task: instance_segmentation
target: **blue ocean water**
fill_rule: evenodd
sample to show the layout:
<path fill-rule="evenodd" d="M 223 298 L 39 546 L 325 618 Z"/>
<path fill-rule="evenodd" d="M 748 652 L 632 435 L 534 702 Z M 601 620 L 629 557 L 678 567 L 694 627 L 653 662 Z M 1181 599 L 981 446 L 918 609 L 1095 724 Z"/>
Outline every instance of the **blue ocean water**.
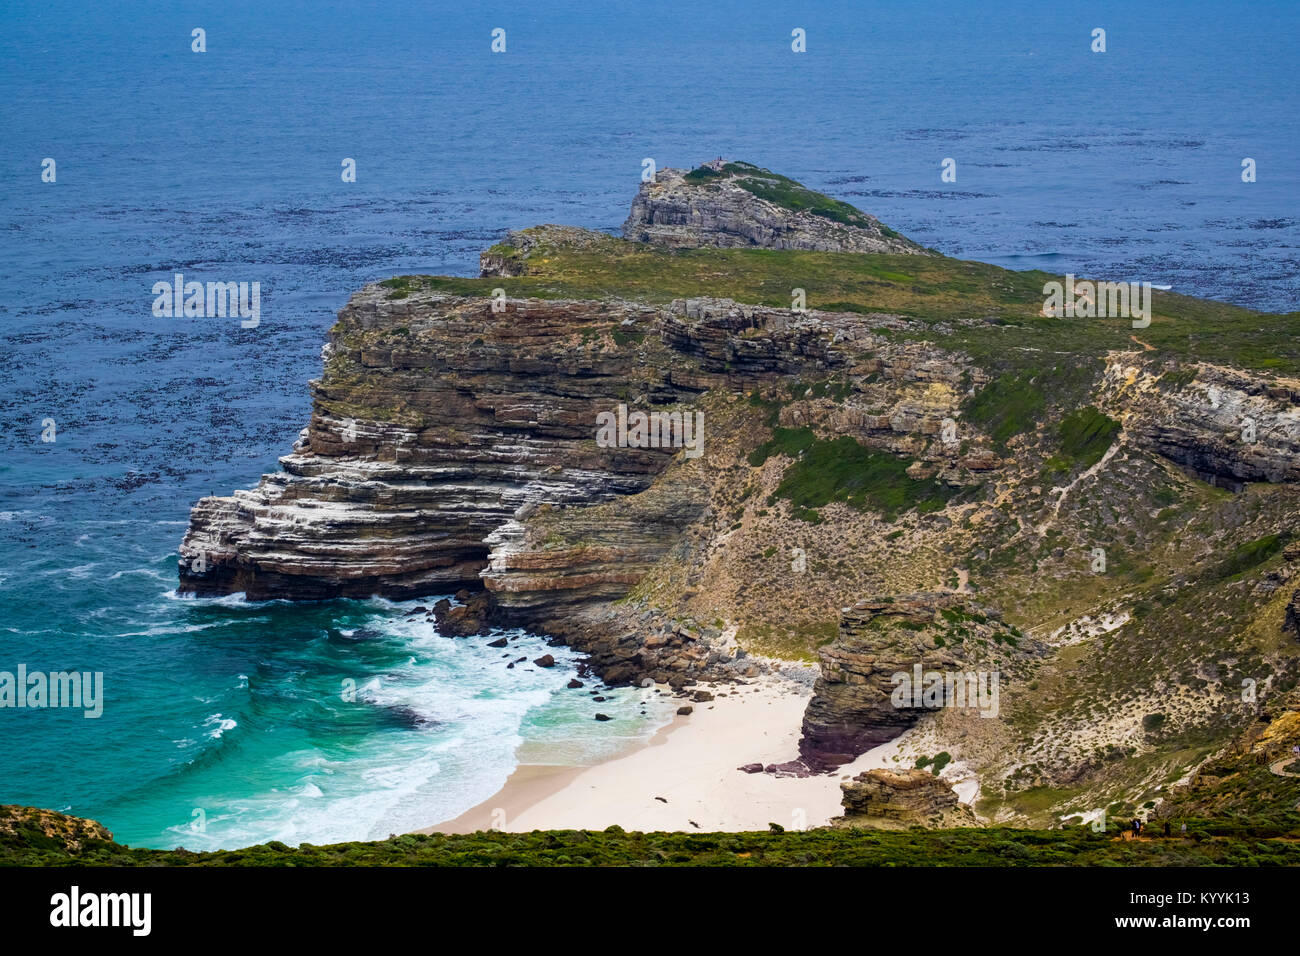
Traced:
<path fill-rule="evenodd" d="M 597 725 L 588 696 L 562 690 L 575 664 L 565 649 L 554 671 L 505 667 L 482 642 L 441 639 L 404 602 L 253 603 L 175 598 L 175 553 L 194 499 L 252 485 L 291 445 L 310 412 L 305 382 L 320 372 L 320 346 L 337 310 L 362 283 L 404 272 L 475 274 L 478 252 L 506 229 L 550 221 L 616 230 L 647 158 L 681 167 L 720 155 L 757 162 L 859 205 L 909 236 L 946 253 L 1005 265 L 1146 281 L 1267 310 L 1294 311 L 1300 286 L 1300 112 L 1294 78 L 1300 9 L 1295 3 L 808 3 L 375 3 L 75 3 L 8 0 L 0 23 L 0 669 L 103 671 L 106 703 L 99 720 L 64 710 L 0 710 L 0 799 L 94 816 L 132 845 L 207 847 L 384 836 L 451 816 L 491 795 L 511 770 L 521 741 L 561 762 L 595 760 L 664 719 L 663 708 L 626 689 L 600 707 L 617 720 Z M 193 279 L 261 282 L 262 321 L 153 318 L 151 286 L 178 271 Z M 542 650 L 541 637 L 519 635 L 517 656 Z M 1093 27 L 1107 29 L 1107 53 L 1089 51 Z M 507 30 L 507 52 L 490 53 L 492 28 Z M 808 53 L 790 52 L 793 28 L 806 29 Z M 941 160 L 957 160 L 957 182 L 940 182 Z M 206 30 L 207 53 L 190 52 L 193 28 Z M 343 158 L 356 159 L 357 183 L 341 182 Z M 1256 160 L 1258 181 L 1241 182 L 1242 158 Z M 41 182 L 43 158 L 56 159 L 57 182 Z M 347 679 L 363 688 L 356 703 L 340 698 Z M 55 421 L 56 441 L 41 441 L 45 418 Z"/>

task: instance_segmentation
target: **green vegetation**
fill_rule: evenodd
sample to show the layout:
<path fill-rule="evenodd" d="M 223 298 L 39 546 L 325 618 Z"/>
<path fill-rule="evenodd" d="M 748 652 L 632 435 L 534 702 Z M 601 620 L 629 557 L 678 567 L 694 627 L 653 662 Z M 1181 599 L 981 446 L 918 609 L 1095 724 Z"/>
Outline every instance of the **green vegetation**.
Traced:
<path fill-rule="evenodd" d="M 853 206 L 810 189 L 794 180 L 766 169 L 744 162 L 726 163 L 720 171 L 704 166 L 692 170 L 683 177 L 688 184 L 701 185 L 727 178 L 753 195 L 786 209 L 797 212 L 806 212 L 847 225 L 865 228 L 879 228 L 891 238 L 901 238 L 897 232 L 882 226 Z"/>
<path fill-rule="evenodd" d="M 906 474 L 908 464 L 890 454 L 872 451 L 846 435 L 829 440 L 815 439 L 809 429 L 778 429 L 771 443 L 776 450 L 797 449 L 797 457 L 787 469 L 772 497 L 790 500 L 795 516 L 817 523 L 816 509 L 834 501 L 844 502 L 860 511 L 878 511 L 891 522 L 900 512 L 916 509 L 924 513 L 941 509 L 955 494 L 954 490 L 932 479 L 914 480 Z M 772 450 L 766 444 L 754 452 L 765 460 Z"/>
<path fill-rule="evenodd" d="M 1177 391 L 1192 383 L 1196 379 L 1197 370 L 1195 366 L 1174 368 L 1162 374 L 1157 383 L 1162 390 Z"/>
<path fill-rule="evenodd" d="M 783 454 L 792 458 L 797 458 L 817 441 L 812 429 L 806 427 L 790 428 L 775 426 L 773 430 L 773 437 L 756 448 L 748 457 L 749 463 L 755 467 L 762 466 L 772 455 Z"/>
<path fill-rule="evenodd" d="M 917 759 L 915 765 L 916 769 L 924 769 L 928 766 L 936 777 L 937 777 L 952 759 L 951 754 L 944 750 L 932 758 L 923 756 Z"/>
<path fill-rule="evenodd" d="M 888 831 L 864 829 L 829 829 L 728 833 L 639 833 L 612 827 L 604 831 L 479 832 L 461 835 L 404 835 L 382 841 L 291 847 L 277 841 L 232 851 L 204 852 L 132 849 L 110 842 L 88 841 L 78 853 L 26 839 L 0 838 L 0 865 L 41 866 L 464 866 L 487 867 L 569 866 L 957 866 L 1233 865 L 1288 866 L 1300 865 L 1300 815 L 1288 825 L 1221 829 L 1211 820 L 1188 819 L 1189 829 L 1198 839 L 1159 839 L 1131 842 L 1081 826 L 1051 830 L 977 829 Z"/>
<path fill-rule="evenodd" d="M 1087 406 L 1066 416 L 1060 425 L 1059 432 L 1063 454 L 1084 467 L 1089 467 L 1099 461 L 1110 447 L 1121 429 L 1120 424 L 1106 416 L 1093 406 Z"/>
<path fill-rule="evenodd" d="M 1279 533 L 1268 535 L 1239 546 L 1214 569 L 1215 579 L 1226 579 L 1247 571 L 1263 563 L 1281 551 L 1290 539 L 1290 534 Z"/>
<path fill-rule="evenodd" d="M 728 177 L 726 173 L 706 166 L 702 166 L 694 169 L 685 174 L 683 178 L 685 182 L 696 185 Z"/>
<path fill-rule="evenodd" d="M 1032 376 L 1027 373 L 1006 373 L 990 382 L 974 396 L 965 402 L 964 417 L 975 424 L 982 426 L 1001 448 L 1013 437 L 1034 428 L 1043 415 L 1046 407 L 1045 397 Z"/>
<path fill-rule="evenodd" d="M 738 176 L 735 183 L 760 198 L 792 211 L 805 211 L 845 225 L 870 228 L 874 224 L 872 219 L 853 206 L 812 190 L 789 178 L 746 163 L 732 163 L 725 166 L 725 171 Z"/>
<path fill-rule="evenodd" d="M 1077 467 L 1088 468 L 1100 461 L 1121 430 L 1121 424 L 1108 417 L 1091 405 L 1070 413 L 1062 421 L 1058 430 L 1061 446 L 1060 453 L 1052 457 L 1046 465 L 1046 473 L 1066 473 Z"/>
<path fill-rule="evenodd" d="M 1030 379 L 1042 369 L 1045 356 L 1058 365 L 1065 354 L 1081 367 L 1093 366 L 1109 349 L 1138 349 L 1129 319 L 1053 319 L 1041 315 L 1044 282 L 1061 279 L 1041 271 L 1021 272 L 939 256 L 885 255 L 758 249 L 670 249 L 608 237 L 579 246 L 540 245 L 530 251 L 527 276 L 462 278 L 419 276 L 395 277 L 382 284 L 403 298 L 417 291 L 483 296 L 500 286 L 512 297 L 595 299 L 611 296 L 661 305 L 681 297 L 726 297 L 748 304 L 789 307 L 791 287 L 806 288 L 809 308 L 901 315 L 921 323 L 915 330 L 891 332 L 894 337 L 924 339 L 968 352 L 976 362 L 1003 372 L 1027 372 Z M 1292 333 L 1300 314 L 1270 314 L 1165 292 L 1155 292 L 1151 325 L 1140 332 L 1141 342 L 1155 350 L 1150 355 L 1300 375 L 1300 338 Z"/>

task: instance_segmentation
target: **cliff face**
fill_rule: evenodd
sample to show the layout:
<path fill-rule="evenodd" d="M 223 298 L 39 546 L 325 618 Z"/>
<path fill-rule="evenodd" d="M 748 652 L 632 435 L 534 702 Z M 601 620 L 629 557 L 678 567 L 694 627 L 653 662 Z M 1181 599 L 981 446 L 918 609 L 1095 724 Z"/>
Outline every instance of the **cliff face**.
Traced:
<path fill-rule="evenodd" d="M 1113 408 L 1123 409 L 1126 429 L 1138 439 L 1201 480 L 1238 491 L 1248 482 L 1294 482 L 1300 479 L 1300 382 L 1263 376 L 1207 364 L 1171 371 L 1142 361 L 1138 355 L 1116 355 L 1108 365 L 1100 388 L 1101 399 Z"/>
<path fill-rule="evenodd" d="M 925 250 L 862 212 L 812 191 L 791 180 L 750 164 L 715 161 L 689 172 L 673 169 L 659 170 L 654 181 L 642 184 L 623 228 L 624 238 L 674 247 L 754 247 L 789 250 L 923 254 Z"/>
<path fill-rule="evenodd" d="M 658 403 L 686 402 L 698 393 L 646 368 L 632 350 L 599 350 L 582 337 L 652 320 L 653 310 L 591 302 L 513 302 L 497 314 L 490 299 L 390 298 L 389 289 L 372 285 L 351 298 L 324 350 L 324 375 L 312 384 L 314 415 L 293 453 L 281 459 L 282 473 L 267 475 L 255 490 L 199 501 L 181 549 L 181 589 L 198 593 L 245 591 L 250 598 L 429 594 L 477 582 L 492 549 L 487 539 L 527 504 L 591 503 L 644 489 L 669 455 L 662 449 L 598 449 L 592 439 L 595 410 L 611 408 L 632 388 Z"/>

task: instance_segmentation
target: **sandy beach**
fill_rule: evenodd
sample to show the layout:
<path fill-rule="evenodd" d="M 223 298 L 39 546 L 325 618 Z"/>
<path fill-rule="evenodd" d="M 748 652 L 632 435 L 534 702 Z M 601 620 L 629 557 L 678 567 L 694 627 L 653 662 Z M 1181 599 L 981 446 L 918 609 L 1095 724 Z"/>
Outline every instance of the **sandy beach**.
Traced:
<path fill-rule="evenodd" d="M 739 771 L 740 766 L 753 763 L 778 764 L 797 758 L 801 719 L 811 692 L 807 687 L 782 678 L 768 678 L 745 685 L 713 686 L 714 701 L 691 703 L 693 713 L 677 717 L 638 749 L 591 767 L 519 766 L 496 796 L 456 818 L 420 831 L 457 833 L 492 828 L 524 832 L 536 829 L 602 829 L 615 824 L 632 831 L 726 831 L 765 830 L 771 822 L 792 830 L 824 825 L 841 811 L 839 782 L 867 767 L 886 765 L 888 744 L 831 774 L 799 778 Z"/>

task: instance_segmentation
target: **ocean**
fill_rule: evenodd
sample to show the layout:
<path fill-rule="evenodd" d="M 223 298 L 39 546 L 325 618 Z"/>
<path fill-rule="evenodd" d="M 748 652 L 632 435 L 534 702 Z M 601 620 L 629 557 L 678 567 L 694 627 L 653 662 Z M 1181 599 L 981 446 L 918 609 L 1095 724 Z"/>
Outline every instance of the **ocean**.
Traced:
<path fill-rule="evenodd" d="M 617 231 L 647 159 L 679 168 L 719 156 L 758 163 L 853 203 L 919 242 L 962 258 L 1159 285 L 1265 310 L 1294 311 L 1300 286 L 1300 112 L 1293 68 L 1300 52 L 1300 4 L 1274 3 L 680 3 L 275 3 L 81 4 L 9 0 L 0 18 L 0 652 L 0 670 L 103 672 L 103 716 L 68 710 L 0 709 L 0 802 L 38 805 L 98 819 L 128 844 L 197 849 L 383 837 L 449 818 L 493 795 L 519 760 L 590 764 L 644 738 L 669 718 L 670 703 L 641 689 L 617 689 L 597 724 L 589 692 L 565 690 L 578 660 L 535 635 L 517 634 L 517 656 L 556 655 L 555 669 L 507 668 L 484 641 L 444 639 L 411 608 L 437 600 L 293 603 L 176 597 L 175 554 L 194 500 L 251 486 L 287 452 L 310 414 L 307 388 L 335 313 L 363 283 L 406 272 L 476 275 L 478 253 L 508 230 L 548 221 Z M 178 272 L 197 280 L 260 282 L 262 320 L 154 318 L 152 286 Z M 1106 29 L 1107 52 L 1091 52 L 1093 28 Z M 793 29 L 806 30 L 807 53 L 791 52 Z M 956 160 L 956 182 L 940 181 L 942 160 Z M 490 52 L 495 27 L 506 30 L 506 52 Z M 206 53 L 191 52 L 193 29 L 205 30 Z M 1242 182 L 1242 159 L 1255 160 L 1256 182 Z M 356 182 L 342 181 L 343 160 L 355 160 Z M 44 159 L 55 160 L 55 182 L 42 181 Z"/>

